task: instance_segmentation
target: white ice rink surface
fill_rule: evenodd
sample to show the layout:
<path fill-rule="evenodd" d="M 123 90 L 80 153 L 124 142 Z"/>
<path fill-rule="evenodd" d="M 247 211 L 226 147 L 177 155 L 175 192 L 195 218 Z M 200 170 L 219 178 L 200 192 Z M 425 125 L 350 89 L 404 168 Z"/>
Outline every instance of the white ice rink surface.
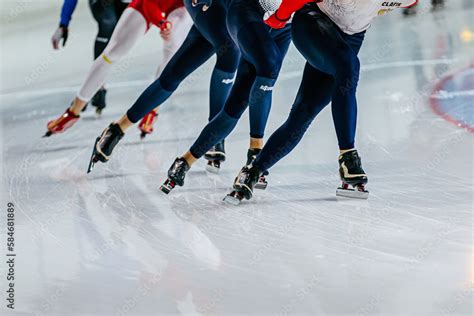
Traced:
<path fill-rule="evenodd" d="M 1 32 L 2 200 L 0 282 L 1 315 L 345 315 L 472 315 L 472 292 L 474 284 L 473 233 L 473 133 L 442 118 L 431 109 L 430 95 L 438 82 L 474 63 L 474 9 L 472 0 L 450 0 L 443 12 L 430 12 L 428 3 L 423 3 L 418 16 L 405 18 L 398 11 L 376 20 L 361 51 L 363 70 L 358 91 L 359 107 L 357 143 L 369 180 L 369 201 L 337 200 L 334 192 L 339 183 L 337 172 L 337 144 L 329 108 L 320 114 L 297 149 L 270 171 L 269 188 L 235 208 L 221 202 L 245 158 L 248 139 L 248 117 L 246 113 L 227 141 L 228 158 L 219 176 L 207 174 L 202 160 L 189 172 L 185 185 L 166 196 L 158 190 L 173 159 L 189 147 L 207 120 L 208 84 L 212 61 L 196 72 L 163 107 L 153 135 L 141 142 L 135 127 L 125 136 L 108 164 L 98 164 L 89 176 L 85 172 L 95 136 L 128 108 L 149 81 L 159 62 L 161 42 L 155 29 L 114 72 L 109 82 L 108 106 L 99 120 L 90 109 L 73 128 L 64 134 L 43 139 L 47 121 L 65 110 L 90 65 L 95 27 L 85 2 L 81 1 L 72 23 L 70 40 L 65 50 L 53 53 L 48 40 L 56 25 L 59 3 L 36 2 L 33 9 L 25 1 L 10 1 L 2 10 Z M 275 92 L 267 136 L 285 120 L 299 84 L 303 60 L 293 47 L 288 55 Z M 6 203 L 15 203 L 15 312 L 6 309 Z M 473 121 L 473 83 L 470 77 L 444 98 L 465 107 L 464 121 Z M 457 95 L 469 96 L 458 102 Z"/>

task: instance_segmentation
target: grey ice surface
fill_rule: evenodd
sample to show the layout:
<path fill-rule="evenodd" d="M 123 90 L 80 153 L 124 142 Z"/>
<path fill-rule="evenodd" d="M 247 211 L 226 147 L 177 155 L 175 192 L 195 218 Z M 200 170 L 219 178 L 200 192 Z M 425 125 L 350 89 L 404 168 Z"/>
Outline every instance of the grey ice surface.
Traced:
<path fill-rule="evenodd" d="M 95 27 L 84 0 L 79 3 L 66 49 L 53 53 L 48 40 L 56 25 L 60 2 L 35 2 L 31 9 L 26 1 L 10 1 L 2 13 L 1 66 L 1 139 L 2 165 L 0 289 L 1 315 L 409 315 L 471 315 L 474 266 L 472 254 L 473 184 L 473 134 L 444 120 L 430 109 L 429 97 L 437 80 L 472 63 L 474 37 L 473 1 L 448 0 L 444 12 L 429 12 L 429 3 L 423 3 L 418 16 L 403 18 L 399 11 L 377 19 L 368 34 L 360 55 L 363 67 L 358 93 L 359 109 L 357 145 L 369 178 L 370 198 L 366 201 L 336 199 L 337 175 L 337 144 L 329 108 L 320 114 L 297 149 L 270 171 L 268 190 L 256 192 L 255 198 L 233 208 L 221 202 L 245 158 L 248 139 L 248 117 L 246 113 L 227 142 L 228 158 L 218 176 L 207 174 L 202 160 L 189 172 L 185 185 L 166 196 L 157 190 L 174 158 L 187 150 L 207 120 L 208 82 L 212 61 L 185 82 L 162 110 L 153 135 L 142 141 L 134 127 L 122 141 L 108 164 L 98 164 L 90 176 L 85 174 L 93 141 L 105 126 L 125 112 L 152 77 L 159 59 L 161 42 L 154 29 L 114 71 L 109 81 L 108 106 L 99 120 L 90 109 L 73 128 L 63 135 L 42 139 L 47 121 L 65 110 L 90 65 Z M 285 120 L 299 84 L 303 62 L 295 48 L 290 50 L 274 94 L 274 103 L 267 130 L 267 136 Z M 7 201 L 16 204 L 16 251 L 15 312 L 6 309 L 6 214 Z"/>

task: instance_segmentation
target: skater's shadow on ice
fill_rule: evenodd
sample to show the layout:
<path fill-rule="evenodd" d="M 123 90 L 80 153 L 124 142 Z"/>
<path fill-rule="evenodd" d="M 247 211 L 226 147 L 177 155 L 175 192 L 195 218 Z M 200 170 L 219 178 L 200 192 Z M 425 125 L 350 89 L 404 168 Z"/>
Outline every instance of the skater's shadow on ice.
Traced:
<path fill-rule="evenodd" d="M 335 197 L 326 197 L 312 198 L 290 199 L 273 199 L 265 198 L 261 197 L 255 204 L 262 205 L 274 205 L 277 203 L 282 203 L 280 202 L 289 203 L 304 203 L 323 202 L 338 202 L 338 199 Z"/>
<path fill-rule="evenodd" d="M 127 146 L 134 146 L 148 144 L 172 143 L 177 143 L 183 141 L 191 141 L 195 140 L 195 137 L 183 137 L 177 138 L 165 139 L 149 140 L 154 136 L 150 135 L 143 140 L 142 140 L 127 142 L 122 145 Z M 138 137 L 138 132 L 137 134 L 137 139 Z"/>
<path fill-rule="evenodd" d="M 103 117 L 91 116 L 85 116 L 81 118 L 83 119 L 81 120 L 86 121 L 98 121 L 102 119 L 103 119 Z"/>
<path fill-rule="evenodd" d="M 125 174 L 107 174 L 98 176 L 90 177 L 87 178 L 88 181 L 93 181 L 107 179 L 123 178 L 136 176 L 140 174 L 134 173 L 127 173 Z"/>
<path fill-rule="evenodd" d="M 161 136 L 155 135 L 160 138 L 158 139 L 152 140 L 155 136 L 154 134 L 150 135 L 149 135 L 144 139 L 143 140 L 139 139 L 139 133 L 137 133 L 137 140 L 135 141 L 130 141 L 123 143 L 123 146 L 134 146 L 146 144 L 148 144 L 172 143 L 173 144 L 183 142 L 191 142 L 195 140 L 196 138 L 195 136 L 185 137 L 165 138 L 161 138 L 162 134 Z M 235 133 L 233 136 L 237 138 L 246 135 L 245 133 Z"/>
<path fill-rule="evenodd" d="M 85 146 L 76 145 L 73 145 L 69 146 L 65 146 L 53 148 L 44 148 L 29 150 L 29 153 L 37 153 L 41 154 L 50 153 L 54 153 L 59 152 L 72 150 L 83 149 L 84 147 Z"/>

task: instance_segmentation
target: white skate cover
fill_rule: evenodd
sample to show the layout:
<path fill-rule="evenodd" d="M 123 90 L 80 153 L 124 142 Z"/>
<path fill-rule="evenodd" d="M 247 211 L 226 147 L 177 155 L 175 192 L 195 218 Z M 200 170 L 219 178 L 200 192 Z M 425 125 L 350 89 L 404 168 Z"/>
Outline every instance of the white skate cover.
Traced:
<path fill-rule="evenodd" d="M 345 189 L 341 187 L 339 187 L 336 191 L 336 196 L 341 197 L 357 199 L 368 199 L 369 193 L 368 191 L 362 191 L 350 188 L 349 189 Z"/>

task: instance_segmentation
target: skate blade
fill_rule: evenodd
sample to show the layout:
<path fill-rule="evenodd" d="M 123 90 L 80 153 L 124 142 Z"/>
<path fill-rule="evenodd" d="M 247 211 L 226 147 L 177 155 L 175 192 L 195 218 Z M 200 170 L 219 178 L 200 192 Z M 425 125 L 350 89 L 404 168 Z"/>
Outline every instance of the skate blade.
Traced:
<path fill-rule="evenodd" d="M 87 171 L 87 175 L 88 174 L 91 172 L 95 165 L 95 161 L 94 163 L 92 158 L 91 157 Z"/>
<path fill-rule="evenodd" d="M 161 191 L 166 194 L 169 194 L 171 191 L 173 189 L 167 186 L 163 185 L 161 186 L 160 187 L 160 191 Z"/>
<path fill-rule="evenodd" d="M 96 153 L 93 153 L 93 155 L 91 157 L 87 171 L 87 174 L 89 174 L 93 169 L 96 163 L 99 161 L 95 156 L 94 154 Z"/>
<path fill-rule="evenodd" d="M 223 201 L 230 205 L 237 206 L 241 204 L 242 198 L 239 197 L 235 191 L 229 194 L 225 197 L 224 197 Z"/>
<path fill-rule="evenodd" d="M 356 199 L 364 199 L 364 200 L 368 199 L 369 193 L 368 191 L 361 191 L 353 189 L 346 189 L 339 187 L 336 191 L 336 196 L 341 197 Z"/>
<path fill-rule="evenodd" d="M 268 183 L 266 182 L 257 182 L 254 187 L 254 189 L 265 190 L 266 190 Z"/>
<path fill-rule="evenodd" d="M 220 168 L 221 167 L 217 167 L 213 165 L 208 165 L 210 164 L 206 165 L 206 171 L 207 171 L 214 174 L 219 174 Z"/>
<path fill-rule="evenodd" d="M 140 137 L 141 140 L 144 140 L 146 137 L 148 133 L 144 132 L 141 132 Z"/>
<path fill-rule="evenodd" d="M 95 165 L 98 161 L 98 160 L 95 156 L 96 152 L 96 148 L 98 141 L 99 143 L 100 137 L 97 137 L 93 147 L 93 150 L 90 159 L 87 171 L 87 175 L 88 174 L 91 172 Z"/>
<path fill-rule="evenodd" d="M 46 138 L 51 136 L 52 134 L 53 136 L 53 132 L 49 131 L 47 131 L 42 137 L 42 138 Z"/>
<path fill-rule="evenodd" d="M 168 194 L 173 190 L 176 185 L 175 183 L 168 179 L 160 186 L 160 189 L 163 193 Z"/>

